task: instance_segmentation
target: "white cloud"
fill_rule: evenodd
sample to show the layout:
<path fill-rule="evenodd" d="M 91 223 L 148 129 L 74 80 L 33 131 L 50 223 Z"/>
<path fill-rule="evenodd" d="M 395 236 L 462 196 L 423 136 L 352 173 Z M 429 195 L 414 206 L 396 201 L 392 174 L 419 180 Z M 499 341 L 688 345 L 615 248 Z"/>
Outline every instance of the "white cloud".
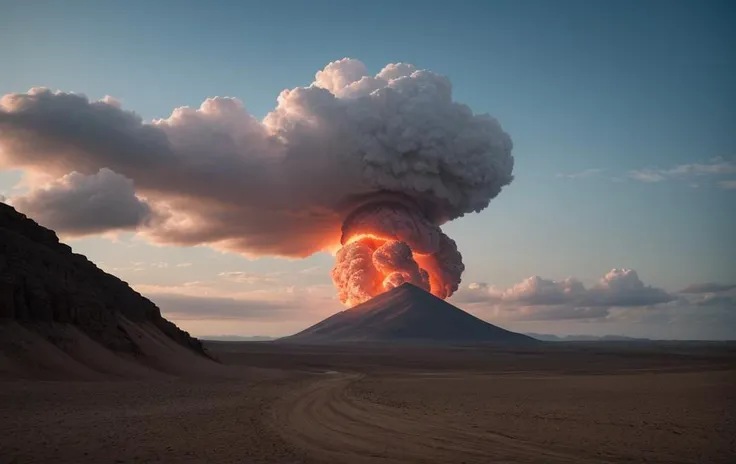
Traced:
<path fill-rule="evenodd" d="M 222 278 L 233 282 L 250 284 L 261 283 L 271 283 L 278 282 L 278 277 L 282 275 L 282 273 L 278 272 L 263 274 L 253 273 L 241 271 L 230 271 L 226 272 L 221 272 L 217 275 Z"/>
<path fill-rule="evenodd" d="M 700 177 L 707 177 L 722 176 L 736 173 L 736 163 L 719 157 L 711 159 L 708 163 L 699 163 L 682 164 L 667 168 L 649 168 L 629 171 L 628 177 L 638 181 L 651 183 L 664 181 L 669 179 L 690 180 Z M 729 189 L 736 188 L 736 181 L 732 180 L 718 181 L 717 185 L 723 189 Z M 697 187 L 699 184 L 690 181 L 688 185 Z"/>
<path fill-rule="evenodd" d="M 685 339 L 731 340 L 736 338 L 736 285 L 710 283 L 689 285 L 678 294 L 669 293 L 662 289 L 645 285 L 633 270 L 614 269 L 593 285 L 586 287 L 577 279 L 572 278 L 556 281 L 539 277 L 531 277 L 506 289 L 499 289 L 488 284 L 476 283 L 463 288 L 451 298 L 452 302 L 480 317 L 516 331 L 545 333 L 550 330 L 563 333 L 572 329 L 580 333 L 595 332 L 599 334 L 618 333 L 642 337 Z"/>
<path fill-rule="evenodd" d="M 320 266 L 314 266 L 312 267 L 306 268 L 298 271 L 299 274 L 311 275 L 320 274 L 326 274 L 330 272 L 324 268 Z"/>
<path fill-rule="evenodd" d="M 497 315 L 515 318 L 532 319 L 585 319 L 607 317 L 610 308 L 619 307 L 644 307 L 673 301 L 675 297 L 661 289 L 645 285 L 633 269 L 613 269 L 597 283 L 589 288 L 585 287 L 581 281 L 571 277 L 558 282 L 537 276 L 530 277 L 504 290 L 482 283 L 475 283 L 459 290 L 452 300 L 459 303 L 482 304 L 493 306 Z"/>
<path fill-rule="evenodd" d="M 189 296 L 214 296 L 222 293 L 221 289 L 217 288 L 210 283 L 199 281 L 191 281 L 169 285 L 153 284 L 137 283 L 131 285 L 135 290 L 145 295 L 152 294 L 167 294 Z"/>
<path fill-rule="evenodd" d="M 557 174 L 556 177 L 561 178 L 567 178 L 574 179 L 596 177 L 604 171 L 603 169 L 592 168 L 581 171 L 572 173 L 565 174 L 561 173 Z"/>
<path fill-rule="evenodd" d="M 167 269 L 173 266 L 170 263 L 162 261 L 152 262 L 139 261 L 135 261 L 128 264 L 129 265 L 112 267 L 111 270 L 115 272 L 127 272 L 129 271 L 136 272 L 153 269 L 158 270 Z M 178 268 L 183 266 L 177 265 Z"/>
<path fill-rule="evenodd" d="M 732 190 L 736 189 L 736 179 L 732 179 L 734 180 L 729 180 L 719 181 L 718 184 L 719 188 L 726 190 Z"/>
<path fill-rule="evenodd" d="M 736 173 L 736 165 L 734 162 L 720 158 L 715 158 L 707 163 L 698 163 L 678 165 L 674 167 L 664 171 L 664 173 L 670 176 L 712 175 L 732 174 Z"/>
<path fill-rule="evenodd" d="M 254 299 L 250 300 L 221 297 L 215 297 L 169 294 L 150 294 L 149 298 L 160 307 L 165 316 L 180 320 L 205 320 L 252 319 L 261 320 L 276 319 L 294 311 L 293 301 L 274 301 Z"/>
<path fill-rule="evenodd" d="M 126 266 L 120 266 L 110 268 L 114 272 L 138 272 L 143 271 L 147 269 L 147 263 L 143 262 L 132 262 Z"/>
<path fill-rule="evenodd" d="M 334 296 L 334 289 L 328 285 L 323 285 L 300 287 L 272 287 L 267 290 L 232 291 L 218 286 L 216 282 L 191 281 L 173 285 L 135 284 L 134 288 L 159 306 L 166 316 L 175 320 L 200 321 L 223 320 L 250 320 L 293 323 L 306 320 L 311 324 L 344 308 Z"/>
<path fill-rule="evenodd" d="M 628 172 L 629 177 L 636 180 L 644 182 L 659 182 L 665 180 L 665 176 L 659 172 L 650 170 L 633 170 Z"/>
<path fill-rule="evenodd" d="M 607 320 L 612 323 L 619 322 L 645 327 L 649 331 L 654 333 L 658 331 L 668 333 L 673 338 L 731 340 L 736 339 L 736 333 L 733 328 L 736 327 L 736 297 L 731 290 L 731 294 L 725 294 L 688 295 L 679 297 L 671 302 L 650 307 L 621 309 L 615 308 Z"/>

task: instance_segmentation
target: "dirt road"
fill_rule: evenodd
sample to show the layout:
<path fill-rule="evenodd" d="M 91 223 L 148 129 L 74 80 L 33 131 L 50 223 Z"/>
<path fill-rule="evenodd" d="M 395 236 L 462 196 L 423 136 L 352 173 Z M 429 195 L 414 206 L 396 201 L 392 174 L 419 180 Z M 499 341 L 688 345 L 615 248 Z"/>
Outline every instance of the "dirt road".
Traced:
<path fill-rule="evenodd" d="M 736 452 L 736 372 L 732 369 L 735 351 L 725 348 L 654 349 L 647 351 L 573 346 L 529 352 L 493 350 L 483 348 L 404 350 L 358 347 L 298 347 L 234 343 L 212 345 L 225 366 L 242 374 L 238 377 L 175 378 L 163 380 L 48 381 L 0 379 L 0 463 L 88 463 L 107 462 L 130 463 L 188 462 L 313 464 L 390 463 L 632 463 L 729 463 Z"/>
<path fill-rule="evenodd" d="M 281 401 L 274 411 L 274 418 L 284 438 L 321 462 L 350 463 L 373 462 L 431 462 L 435 463 L 542 462 L 585 462 L 596 463 L 609 462 L 582 450 L 553 449 L 545 445 L 507 435 L 499 430 L 463 429 L 436 416 L 417 417 L 400 408 L 373 403 L 350 393 L 350 386 L 364 375 L 333 373 L 314 381 Z"/>
<path fill-rule="evenodd" d="M 466 373 L 435 375 L 409 374 L 378 377 L 355 373 L 332 373 L 313 379 L 275 403 L 272 413 L 274 427 L 286 442 L 303 453 L 303 459 L 327 463 L 486 463 L 491 462 L 544 463 L 673 462 L 729 462 L 729 432 L 716 426 L 732 427 L 726 412 L 718 410 L 717 402 L 727 398 L 719 396 L 710 401 L 689 397 L 688 390 L 721 395 L 734 375 L 727 373 L 673 373 L 641 372 L 614 376 L 533 376 L 526 373 L 499 375 L 474 375 Z M 639 395 L 648 395 L 647 389 L 660 393 L 660 400 L 652 398 L 648 404 L 638 404 Z M 673 408 L 679 394 L 680 409 Z"/>

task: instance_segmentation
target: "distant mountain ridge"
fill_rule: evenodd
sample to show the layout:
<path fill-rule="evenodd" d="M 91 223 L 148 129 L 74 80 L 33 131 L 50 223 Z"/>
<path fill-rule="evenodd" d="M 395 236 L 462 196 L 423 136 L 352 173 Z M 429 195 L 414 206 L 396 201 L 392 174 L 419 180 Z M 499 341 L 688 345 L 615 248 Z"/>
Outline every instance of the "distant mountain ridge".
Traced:
<path fill-rule="evenodd" d="M 593 335 L 570 335 L 560 336 L 551 334 L 527 333 L 524 335 L 527 335 L 538 340 L 555 342 L 578 341 L 651 341 L 651 339 L 643 338 L 638 338 L 614 335 L 595 336 Z"/>
<path fill-rule="evenodd" d="M 534 344 L 539 342 L 528 336 L 512 332 L 490 324 L 413 285 L 406 283 L 357 306 L 340 312 L 299 333 L 278 340 L 278 342 L 301 343 L 383 342 L 464 343 Z"/>
<path fill-rule="evenodd" d="M 262 336 L 250 336 L 228 335 L 208 335 L 204 336 L 198 336 L 199 339 L 207 341 L 222 341 L 243 342 L 247 341 L 251 342 L 270 341 L 274 340 L 278 337 Z"/>

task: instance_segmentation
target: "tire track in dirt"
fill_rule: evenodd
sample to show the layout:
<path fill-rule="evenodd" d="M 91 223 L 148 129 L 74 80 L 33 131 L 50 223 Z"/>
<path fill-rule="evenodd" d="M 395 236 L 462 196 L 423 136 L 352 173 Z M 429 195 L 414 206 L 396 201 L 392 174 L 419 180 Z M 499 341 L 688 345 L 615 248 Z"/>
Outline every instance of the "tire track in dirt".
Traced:
<path fill-rule="evenodd" d="M 316 462 L 353 463 L 383 462 L 388 463 L 487 463 L 492 462 L 525 463 L 537 462 L 554 463 L 584 462 L 589 463 L 603 463 L 608 461 L 573 450 L 551 449 L 547 446 L 488 430 L 455 428 L 446 424 L 440 416 L 420 415 L 398 408 L 377 404 L 349 394 L 348 386 L 364 377 L 359 374 L 336 373 L 310 382 L 304 387 L 292 392 L 275 405 L 273 412 L 274 425 L 285 440 L 304 452 L 307 458 Z"/>

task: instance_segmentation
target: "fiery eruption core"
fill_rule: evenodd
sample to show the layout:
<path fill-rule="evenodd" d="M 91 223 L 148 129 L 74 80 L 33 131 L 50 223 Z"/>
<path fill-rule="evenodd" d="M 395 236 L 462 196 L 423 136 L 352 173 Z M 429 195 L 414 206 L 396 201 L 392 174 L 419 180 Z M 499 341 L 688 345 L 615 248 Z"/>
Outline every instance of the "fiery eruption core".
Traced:
<path fill-rule="evenodd" d="M 443 299 L 448 297 L 458 288 L 464 267 L 461 256 L 452 240 L 443 233 L 438 226 L 432 223 L 417 209 L 398 202 L 383 202 L 363 205 L 350 214 L 343 225 L 342 248 L 337 252 L 335 265 L 332 271 L 332 278 L 339 291 L 339 299 L 348 306 L 359 304 L 379 294 L 406 283 L 411 283 Z"/>

